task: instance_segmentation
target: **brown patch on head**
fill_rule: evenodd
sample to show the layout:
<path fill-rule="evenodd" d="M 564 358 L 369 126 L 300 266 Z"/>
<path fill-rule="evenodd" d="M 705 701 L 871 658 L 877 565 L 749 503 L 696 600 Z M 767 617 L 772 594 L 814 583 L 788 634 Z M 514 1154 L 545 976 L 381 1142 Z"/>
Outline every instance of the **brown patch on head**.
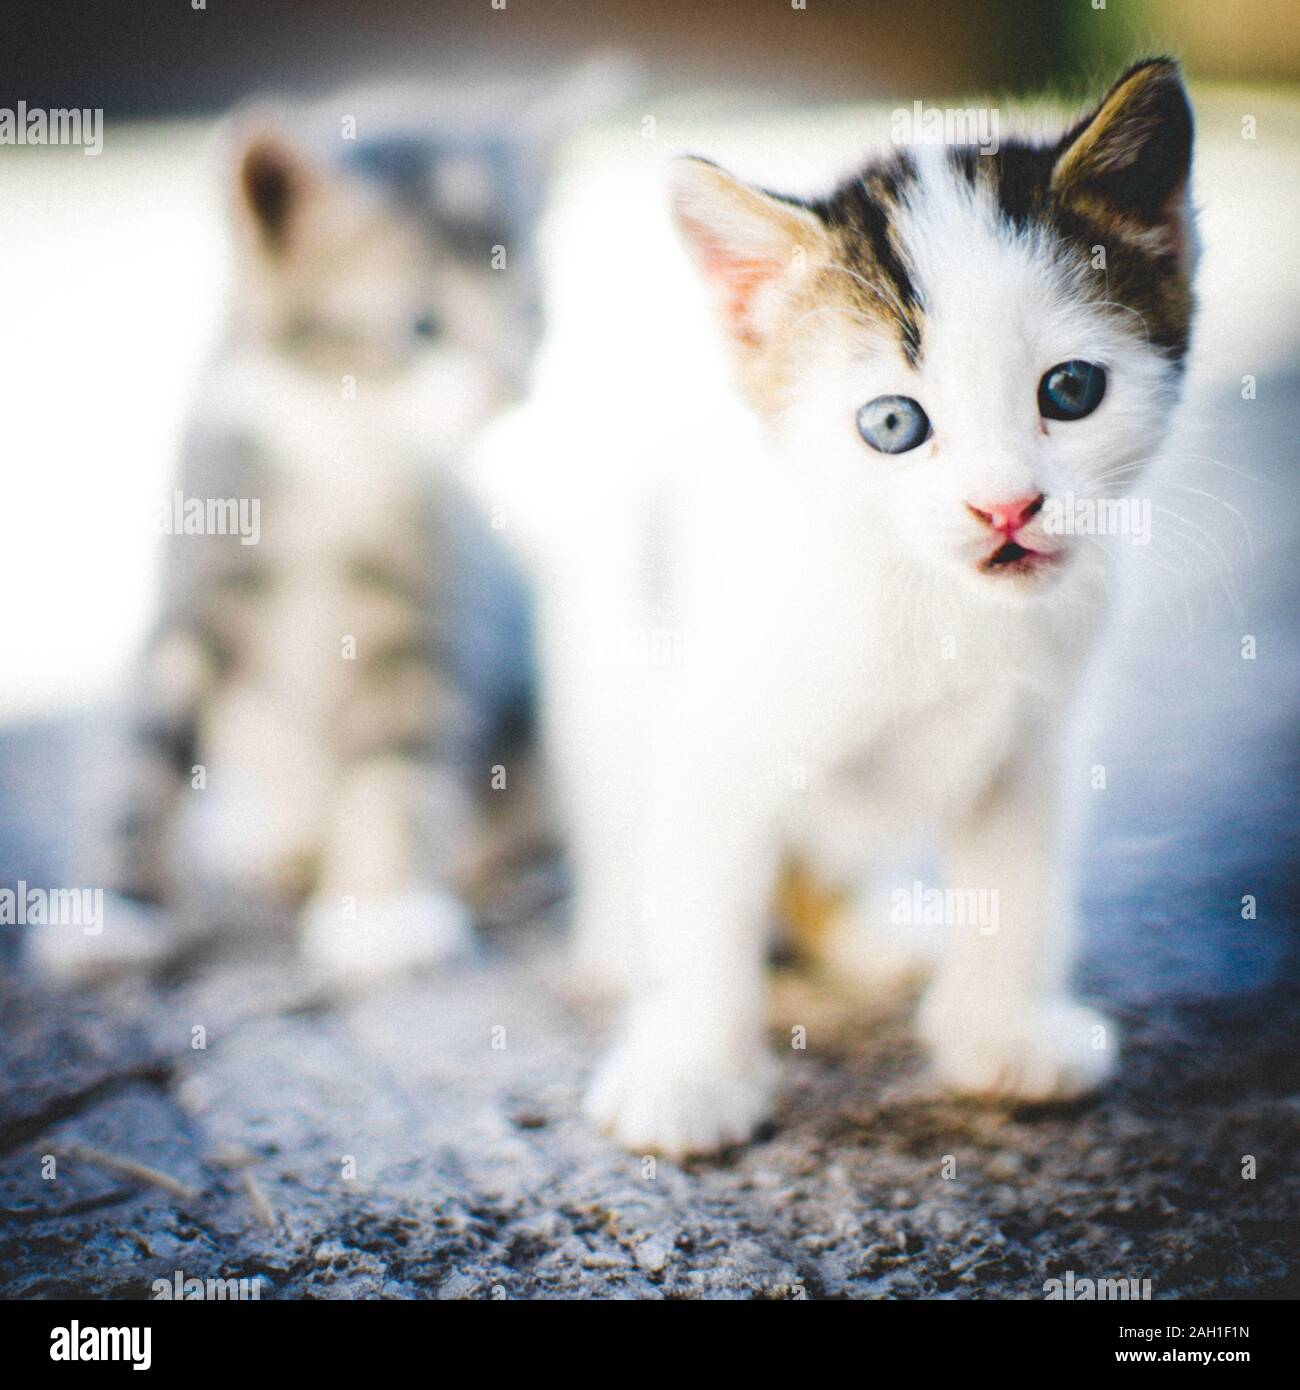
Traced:
<path fill-rule="evenodd" d="M 865 319 L 898 341 L 901 352 L 915 363 L 921 346 L 921 309 L 891 217 L 913 172 L 905 159 L 875 168 L 828 199 L 811 204 L 747 186 L 704 160 L 681 160 L 674 176 L 674 215 L 692 256 L 713 290 L 719 313 L 732 344 L 741 387 L 760 410 L 772 411 L 784 397 L 799 338 L 804 331 L 831 332 L 837 319 L 860 330 Z"/>
<path fill-rule="evenodd" d="M 870 166 L 857 178 L 841 186 L 833 195 L 810 206 L 828 228 L 837 254 L 825 271 L 827 277 L 841 276 L 842 284 L 827 283 L 826 290 L 846 296 L 860 314 L 878 320 L 897 341 L 906 359 L 915 366 L 922 352 L 923 308 L 906 249 L 900 238 L 896 215 L 905 196 L 916 180 L 916 168 L 910 156 L 903 152 L 890 161 Z"/>
<path fill-rule="evenodd" d="M 784 397 L 801 332 L 833 333 L 835 321 L 873 327 L 914 366 L 924 355 L 925 287 L 917 283 L 900 230 L 899 210 L 918 187 L 918 167 L 909 154 L 903 152 L 869 166 L 826 198 L 805 203 L 747 186 L 704 160 L 680 160 L 673 193 L 677 224 L 714 294 L 736 354 L 741 385 L 759 408 L 770 412 Z M 1175 62 L 1155 58 L 1126 71 L 1096 109 L 1050 146 L 1004 142 L 994 154 L 963 146 L 948 152 L 952 167 L 992 198 L 1006 219 L 1019 230 L 1041 227 L 1075 258 L 1082 291 L 1138 315 L 1151 344 L 1180 366 L 1187 350 L 1192 312 L 1193 227 L 1187 194 L 1192 143 L 1192 116 Z"/>
<path fill-rule="evenodd" d="M 1107 297 L 1141 314 L 1151 341 L 1181 364 L 1187 350 L 1193 306 L 1191 287 L 1194 234 L 1188 192 L 1193 141 L 1193 118 L 1176 63 L 1156 58 L 1133 67 L 1115 84 L 1095 112 L 1066 133 L 1056 147 L 1050 185 L 1057 223 L 1065 234 L 1106 250 L 1106 276 L 1102 277 Z"/>
<path fill-rule="evenodd" d="M 1094 111 L 1071 127 L 1055 144 L 1038 146 L 1006 141 L 991 155 L 970 147 L 954 148 L 950 156 L 953 166 L 975 186 L 988 190 L 1007 219 L 1020 230 L 1035 225 L 1046 228 L 1072 251 L 1098 300 L 1107 300 L 1139 315 L 1151 343 L 1180 365 L 1187 351 L 1193 307 L 1191 284 L 1194 238 L 1188 192 L 1193 133 L 1192 117 L 1176 63 L 1154 58 L 1125 72 Z M 1104 264 L 1098 264 L 1097 249 L 1104 251 Z"/>

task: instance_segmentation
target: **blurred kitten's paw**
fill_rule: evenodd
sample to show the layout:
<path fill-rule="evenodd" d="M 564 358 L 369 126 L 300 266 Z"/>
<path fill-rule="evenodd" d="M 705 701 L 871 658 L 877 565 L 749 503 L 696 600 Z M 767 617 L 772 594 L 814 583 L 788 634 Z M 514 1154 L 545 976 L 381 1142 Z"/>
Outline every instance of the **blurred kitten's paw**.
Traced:
<path fill-rule="evenodd" d="M 309 964 L 337 986 L 364 987 L 382 979 L 409 973 L 472 950 L 474 941 L 470 911 L 452 893 L 430 889 L 349 901 L 339 898 L 318 897 L 304 909 L 302 925 L 302 952 Z"/>
<path fill-rule="evenodd" d="M 628 1041 L 614 1051 L 600 1067 L 585 1098 L 584 1109 L 590 1119 L 629 1150 L 638 1153 L 660 1153 L 674 1159 L 711 1154 L 729 1146 L 746 1142 L 769 1113 L 770 1078 L 767 1060 L 759 1046 L 760 1064 L 690 1057 L 673 1048 L 667 1051 Z"/>
<path fill-rule="evenodd" d="M 147 970 L 164 962 L 179 945 L 169 913 L 159 906 L 105 891 L 97 922 L 29 924 L 25 932 L 25 959 L 34 970 L 49 979 L 67 982 L 86 982 L 128 972 Z"/>
<path fill-rule="evenodd" d="M 961 1094 L 1033 1102 L 1067 1101 L 1099 1088 L 1116 1068 L 1120 1037 L 1117 1026 L 1104 1015 L 1064 998 L 1027 1009 L 1023 1016 L 1006 1023 L 992 1023 L 972 1000 L 963 1010 L 937 997 L 927 1001 L 921 1016 L 921 1031 L 932 1050 L 936 1074 L 945 1085 Z"/>

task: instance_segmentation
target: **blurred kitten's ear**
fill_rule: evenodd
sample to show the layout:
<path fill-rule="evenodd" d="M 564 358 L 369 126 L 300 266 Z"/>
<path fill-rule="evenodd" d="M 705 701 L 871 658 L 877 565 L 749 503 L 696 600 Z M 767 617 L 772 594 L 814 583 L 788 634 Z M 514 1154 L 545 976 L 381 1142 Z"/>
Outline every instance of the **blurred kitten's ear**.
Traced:
<path fill-rule="evenodd" d="M 760 344 L 771 325 L 776 308 L 797 277 L 825 258 L 827 238 L 823 224 L 808 210 L 744 184 L 705 160 L 685 157 L 675 162 L 672 181 L 672 203 L 676 223 L 694 260 L 714 290 L 726 327 L 737 340 L 750 347 Z"/>
<path fill-rule="evenodd" d="M 304 204 L 318 183 L 318 176 L 307 160 L 284 135 L 273 131 L 261 131 L 246 138 L 237 159 L 236 192 L 239 215 L 252 229 L 261 246 L 274 255 L 282 255 L 290 246 L 296 221 Z"/>
<path fill-rule="evenodd" d="M 1059 199 L 1155 250 L 1187 260 L 1192 240 L 1188 189 L 1193 141 L 1193 118 L 1177 62 L 1157 57 L 1135 65 L 1116 82 L 1098 108 L 1062 138 L 1051 178 L 1053 191 Z"/>

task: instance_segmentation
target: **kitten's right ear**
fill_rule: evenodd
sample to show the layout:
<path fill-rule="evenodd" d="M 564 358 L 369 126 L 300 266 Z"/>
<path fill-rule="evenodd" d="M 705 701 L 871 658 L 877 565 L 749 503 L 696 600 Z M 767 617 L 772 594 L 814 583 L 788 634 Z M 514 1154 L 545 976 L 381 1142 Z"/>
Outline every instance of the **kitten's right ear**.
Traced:
<path fill-rule="evenodd" d="M 296 223 L 303 206 L 317 185 L 318 176 L 307 160 L 285 136 L 276 131 L 260 131 L 246 138 L 237 159 L 236 178 L 237 213 L 253 232 L 258 243 L 272 255 L 281 256 L 290 248 Z"/>
<path fill-rule="evenodd" d="M 810 211 L 741 182 L 706 160 L 684 157 L 675 162 L 672 181 L 672 203 L 676 223 L 695 262 L 715 292 L 725 327 L 738 342 L 749 347 L 761 345 L 782 299 L 798 276 L 823 259 L 828 243 L 824 226 Z"/>
<path fill-rule="evenodd" d="M 1119 78 L 1097 109 L 1062 138 L 1051 177 L 1052 190 L 1064 204 L 1077 206 L 1123 235 L 1136 236 L 1155 249 L 1171 253 L 1186 264 L 1192 251 L 1192 214 L 1188 198 L 1193 141 L 1193 117 L 1178 65 L 1169 58 L 1152 58 L 1137 64 Z"/>

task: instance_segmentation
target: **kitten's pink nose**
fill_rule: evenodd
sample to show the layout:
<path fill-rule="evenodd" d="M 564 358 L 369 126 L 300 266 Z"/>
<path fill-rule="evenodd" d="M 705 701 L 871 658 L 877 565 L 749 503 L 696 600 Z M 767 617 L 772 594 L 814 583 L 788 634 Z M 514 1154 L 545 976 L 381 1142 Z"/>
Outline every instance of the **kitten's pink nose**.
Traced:
<path fill-rule="evenodd" d="M 996 530 L 1011 536 L 1028 522 L 1043 506 L 1045 499 L 1044 494 L 1039 493 L 1031 497 L 1026 497 L 1003 503 L 994 504 L 986 508 L 979 508 L 968 502 L 966 504 L 969 511 L 980 520 Z"/>

